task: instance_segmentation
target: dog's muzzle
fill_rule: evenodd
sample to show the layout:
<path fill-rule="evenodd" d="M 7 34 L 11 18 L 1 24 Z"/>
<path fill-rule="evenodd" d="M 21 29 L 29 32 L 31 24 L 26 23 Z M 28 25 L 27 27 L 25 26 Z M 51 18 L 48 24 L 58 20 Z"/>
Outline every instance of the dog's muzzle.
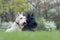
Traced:
<path fill-rule="evenodd" d="M 24 22 L 23 25 L 26 25 L 28 23 Z"/>

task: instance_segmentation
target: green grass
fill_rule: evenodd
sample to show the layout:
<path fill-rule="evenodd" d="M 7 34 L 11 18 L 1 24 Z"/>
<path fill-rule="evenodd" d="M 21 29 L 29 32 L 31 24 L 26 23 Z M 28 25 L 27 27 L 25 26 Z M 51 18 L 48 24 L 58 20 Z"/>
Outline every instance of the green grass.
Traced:
<path fill-rule="evenodd" d="M 0 31 L 0 40 L 60 40 L 60 32 L 56 31 L 52 32 L 43 31 L 37 32 L 29 32 L 31 31 L 27 32 L 29 31 L 16 32 L 11 32 L 7 33 L 9 32 Z"/>

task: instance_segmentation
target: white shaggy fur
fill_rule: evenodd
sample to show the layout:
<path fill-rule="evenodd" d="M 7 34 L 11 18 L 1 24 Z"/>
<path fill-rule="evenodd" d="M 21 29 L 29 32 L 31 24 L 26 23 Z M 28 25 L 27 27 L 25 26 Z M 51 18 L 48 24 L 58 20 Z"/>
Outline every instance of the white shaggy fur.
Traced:
<path fill-rule="evenodd" d="M 10 32 L 19 30 L 20 32 L 21 30 L 17 24 L 15 23 L 17 22 L 14 22 L 11 27 L 12 28 L 7 29 L 6 32 Z"/>
<path fill-rule="evenodd" d="M 25 22 L 26 24 L 26 16 L 23 15 L 23 11 L 21 14 L 18 12 L 15 22 L 12 24 L 11 28 L 7 29 L 6 32 L 18 31 L 21 31 L 22 30 L 24 26 L 23 23 Z M 17 23 L 18 23 L 18 24 L 17 25 Z"/>

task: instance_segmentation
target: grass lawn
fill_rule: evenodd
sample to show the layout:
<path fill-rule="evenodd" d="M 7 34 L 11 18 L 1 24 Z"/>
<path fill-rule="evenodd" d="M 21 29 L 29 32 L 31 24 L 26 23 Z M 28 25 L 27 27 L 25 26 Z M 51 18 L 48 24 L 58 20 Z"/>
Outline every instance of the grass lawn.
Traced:
<path fill-rule="evenodd" d="M 2 31 L 0 31 L 0 40 L 60 40 L 60 32 L 56 31 L 52 32 L 43 31 L 37 32 L 30 32 L 26 31 L 20 32 L 9 32 L 9 33 Z"/>

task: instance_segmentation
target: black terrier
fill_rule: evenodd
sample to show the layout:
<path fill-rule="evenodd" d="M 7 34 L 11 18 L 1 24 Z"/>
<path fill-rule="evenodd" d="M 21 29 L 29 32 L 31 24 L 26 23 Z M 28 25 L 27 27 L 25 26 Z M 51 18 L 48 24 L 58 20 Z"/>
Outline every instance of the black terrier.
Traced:
<path fill-rule="evenodd" d="M 27 23 L 24 27 L 23 30 L 35 31 L 34 30 L 34 28 L 38 27 L 37 26 L 37 22 L 36 22 L 34 17 L 33 14 L 28 14 L 27 17 L 27 21 L 26 19 Z"/>

